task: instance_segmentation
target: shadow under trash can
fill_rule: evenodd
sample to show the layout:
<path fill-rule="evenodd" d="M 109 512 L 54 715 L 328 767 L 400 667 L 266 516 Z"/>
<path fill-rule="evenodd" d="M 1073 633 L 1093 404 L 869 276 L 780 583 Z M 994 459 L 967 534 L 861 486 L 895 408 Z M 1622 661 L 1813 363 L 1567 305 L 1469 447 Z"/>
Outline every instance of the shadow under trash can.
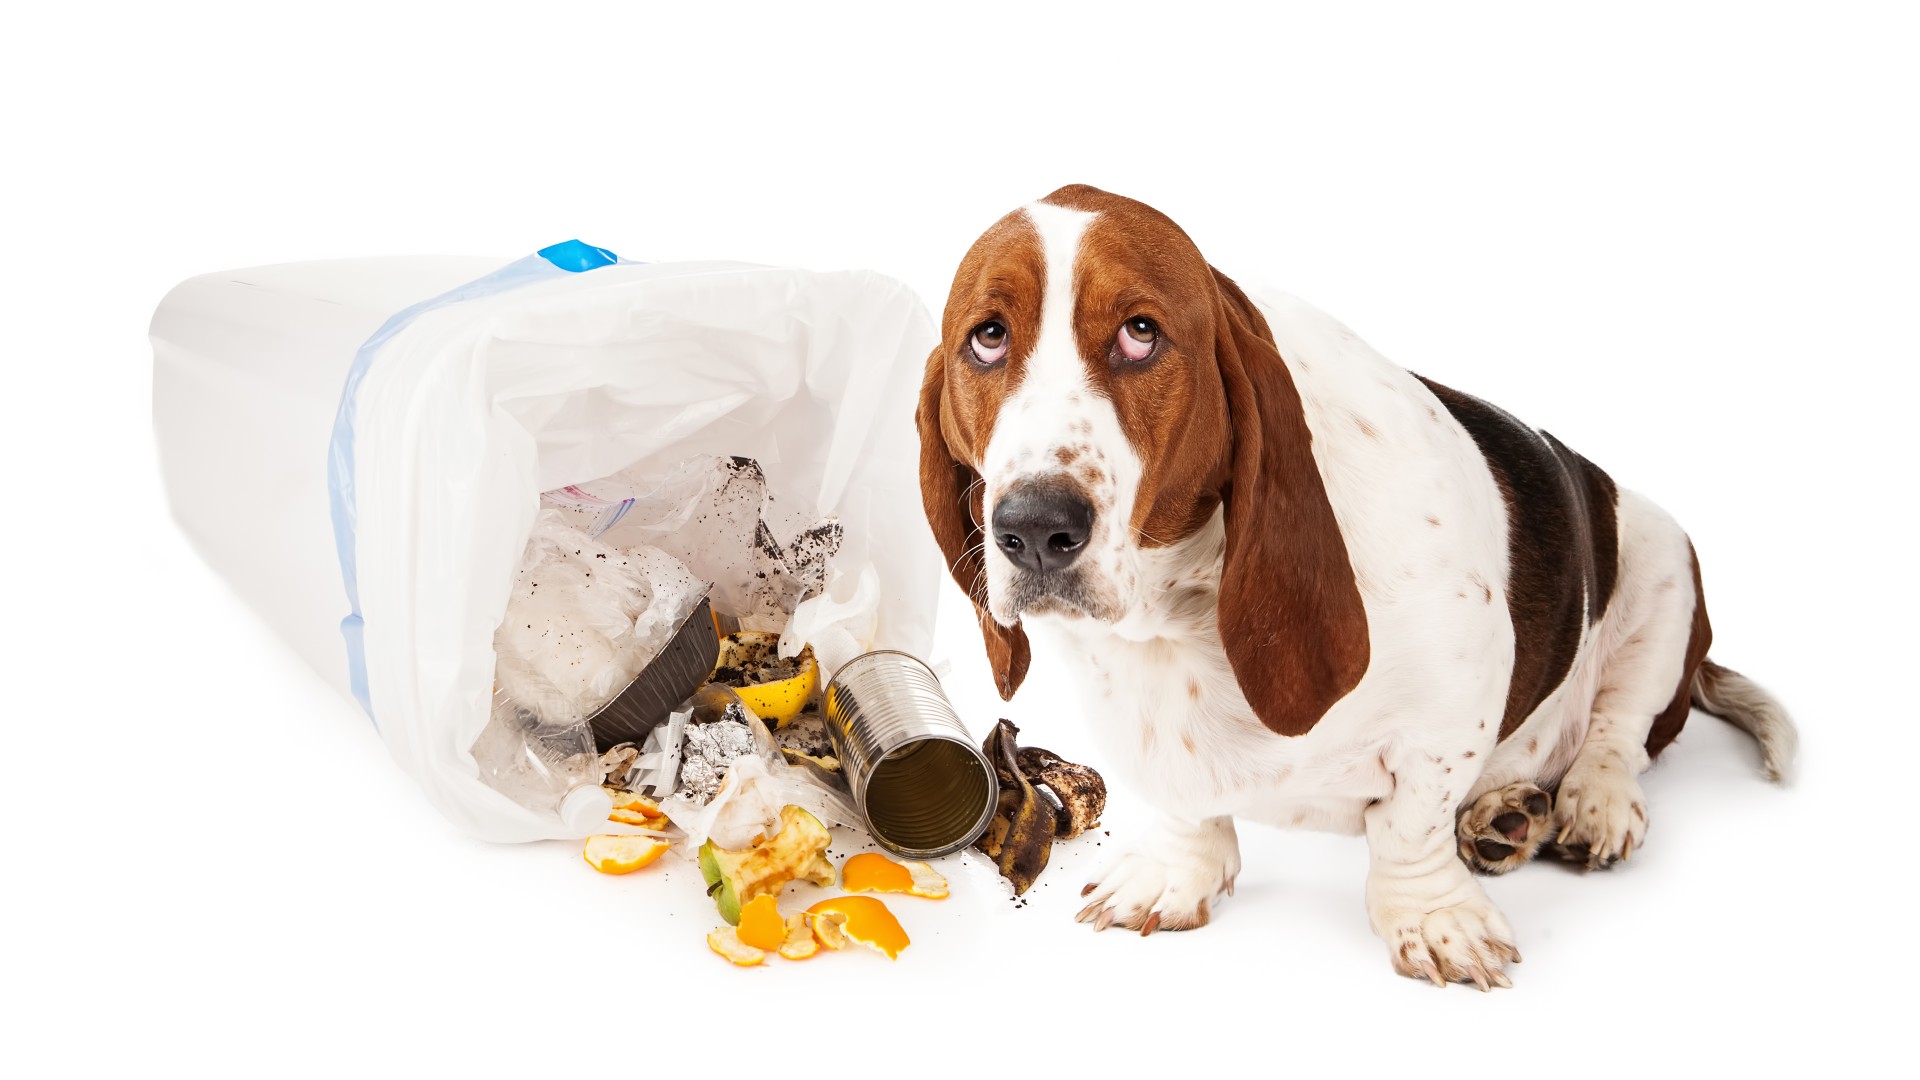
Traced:
<path fill-rule="evenodd" d="M 474 837 L 510 842 L 580 835 L 556 812 L 522 806 L 481 780 L 472 750 L 495 709 L 496 633 L 511 602 L 531 601 L 537 581 L 522 580 L 529 537 L 557 514 L 589 536 L 639 535 L 701 574 L 699 544 L 671 545 L 699 524 L 675 520 L 677 493 L 711 461 L 763 478 L 767 496 L 760 526 L 789 539 L 782 571 L 812 582 L 784 629 L 812 646 L 826 672 L 874 648 L 927 654 L 942 563 L 920 512 L 914 408 L 925 358 L 938 337 L 922 302 L 903 284 L 869 271 L 822 272 L 721 262 L 642 264 L 572 241 L 519 260 L 412 257 L 297 263 L 202 275 L 174 287 L 153 315 L 154 426 L 172 513 L 202 556 L 316 671 L 363 704 L 393 756 L 448 818 Z M 704 603 L 749 608 L 725 573 L 706 573 Z M 800 539 L 821 536 L 831 522 L 832 553 L 803 566 Z"/>

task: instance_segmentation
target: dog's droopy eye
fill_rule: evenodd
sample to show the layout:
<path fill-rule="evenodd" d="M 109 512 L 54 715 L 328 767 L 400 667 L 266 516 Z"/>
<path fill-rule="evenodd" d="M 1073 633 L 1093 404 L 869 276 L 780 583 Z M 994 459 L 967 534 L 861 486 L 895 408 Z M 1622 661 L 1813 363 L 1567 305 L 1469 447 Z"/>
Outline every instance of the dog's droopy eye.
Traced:
<path fill-rule="evenodd" d="M 971 346 L 975 359 L 982 364 L 991 365 L 1004 359 L 1008 351 L 1008 333 L 1004 325 L 996 321 L 988 321 L 975 328 L 971 340 Z"/>
<path fill-rule="evenodd" d="M 1158 327 L 1152 320 L 1144 317 L 1136 317 L 1125 321 L 1116 336 L 1116 343 L 1119 353 L 1125 358 L 1132 361 L 1144 361 L 1151 356 L 1158 338 Z"/>

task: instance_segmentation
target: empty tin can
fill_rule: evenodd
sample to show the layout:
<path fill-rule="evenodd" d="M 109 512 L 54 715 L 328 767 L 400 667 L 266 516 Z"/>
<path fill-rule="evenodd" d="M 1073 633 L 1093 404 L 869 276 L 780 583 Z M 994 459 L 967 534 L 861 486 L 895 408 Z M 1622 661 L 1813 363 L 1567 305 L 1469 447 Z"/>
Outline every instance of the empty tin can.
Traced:
<path fill-rule="evenodd" d="M 889 852 L 906 858 L 927 859 L 962 849 L 984 833 L 992 819 L 998 798 L 997 777 L 946 698 L 933 671 L 908 653 L 884 650 L 862 654 L 840 667 L 824 693 L 827 726 L 859 810 L 875 840 Z"/>

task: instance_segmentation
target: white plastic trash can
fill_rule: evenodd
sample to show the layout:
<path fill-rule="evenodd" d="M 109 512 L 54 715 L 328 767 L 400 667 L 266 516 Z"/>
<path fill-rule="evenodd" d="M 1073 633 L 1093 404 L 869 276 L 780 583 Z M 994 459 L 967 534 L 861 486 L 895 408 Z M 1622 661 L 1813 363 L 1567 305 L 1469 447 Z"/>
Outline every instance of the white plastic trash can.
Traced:
<path fill-rule="evenodd" d="M 479 781 L 469 750 L 487 719 L 494 664 L 491 640 L 543 492 L 701 455 L 754 457 L 773 492 L 839 518 L 846 530 L 829 585 L 805 621 L 846 637 L 844 648 L 888 647 L 924 655 L 931 644 L 941 560 L 920 510 L 913 411 L 925 358 L 938 337 L 925 307 L 907 286 L 871 271 L 818 272 L 732 263 L 634 264 L 572 241 L 523 259 L 408 257 L 298 263 L 202 275 L 172 289 L 154 315 L 154 421 L 164 479 L 175 516 L 200 553 L 302 657 L 341 690 L 361 697 L 393 755 L 452 821 L 479 838 L 520 841 L 570 835 L 562 824 L 520 808 Z"/>

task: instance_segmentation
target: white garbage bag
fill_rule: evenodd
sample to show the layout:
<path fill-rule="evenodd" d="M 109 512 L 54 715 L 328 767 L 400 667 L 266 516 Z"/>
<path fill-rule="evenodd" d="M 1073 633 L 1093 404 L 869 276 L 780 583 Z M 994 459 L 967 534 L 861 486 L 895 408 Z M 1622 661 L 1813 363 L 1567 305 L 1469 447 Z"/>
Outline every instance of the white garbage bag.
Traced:
<path fill-rule="evenodd" d="M 612 477 L 672 476 L 694 457 L 752 457 L 779 498 L 838 520 L 845 530 L 822 595 L 802 605 L 794 621 L 847 649 L 887 647 L 925 655 L 931 643 L 941 559 L 920 511 L 913 412 L 922 366 L 938 335 L 921 301 L 904 285 L 871 271 L 820 272 L 729 263 L 635 264 L 571 243 L 519 260 L 392 258 L 294 264 L 204 275 L 176 286 L 154 316 L 156 438 L 174 515 L 205 558 L 322 674 L 366 704 L 391 752 L 451 820 L 477 837 L 510 842 L 571 835 L 563 824 L 521 808 L 480 782 L 469 750 L 487 721 L 495 661 L 492 644 L 543 493 Z"/>

